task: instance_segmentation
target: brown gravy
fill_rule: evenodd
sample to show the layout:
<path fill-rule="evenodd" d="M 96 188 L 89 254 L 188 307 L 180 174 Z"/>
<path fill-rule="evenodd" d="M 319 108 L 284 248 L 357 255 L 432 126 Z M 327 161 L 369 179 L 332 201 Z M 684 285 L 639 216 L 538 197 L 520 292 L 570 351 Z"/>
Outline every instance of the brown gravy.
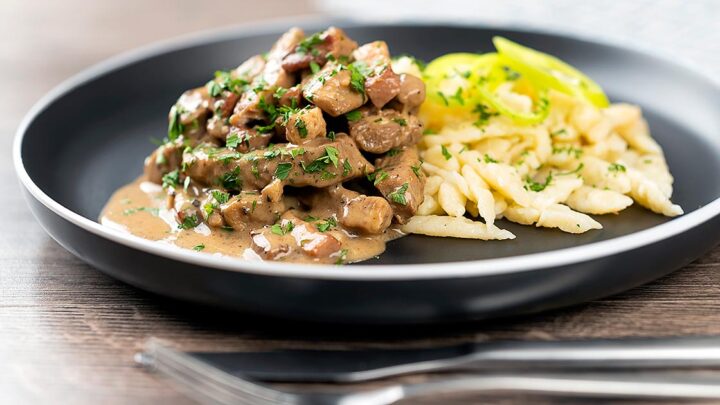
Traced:
<path fill-rule="evenodd" d="M 178 227 L 174 211 L 166 207 L 166 193 L 160 185 L 147 181 L 144 175 L 133 182 L 117 190 L 103 209 L 100 218 L 100 224 L 147 239 L 205 253 L 236 257 L 248 260 L 263 260 L 252 248 L 250 229 L 246 231 L 229 230 L 209 227 L 204 222 L 192 229 L 182 229 Z M 293 254 L 274 260 L 310 263 L 351 263 L 369 259 L 384 252 L 386 243 L 404 235 L 393 225 L 382 234 L 369 236 L 358 235 L 339 226 L 329 232 L 341 242 L 343 249 L 339 254 L 324 258 L 315 258 L 300 254 Z M 323 217 L 325 213 L 322 206 L 302 214 Z"/>

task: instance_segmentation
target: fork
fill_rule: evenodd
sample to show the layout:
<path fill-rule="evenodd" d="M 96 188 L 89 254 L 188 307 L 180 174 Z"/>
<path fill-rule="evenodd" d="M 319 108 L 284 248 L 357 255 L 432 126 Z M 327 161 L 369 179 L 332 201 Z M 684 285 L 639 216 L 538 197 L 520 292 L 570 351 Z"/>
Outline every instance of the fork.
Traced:
<path fill-rule="evenodd" d="M 720 399 L 720 379 L 697 376 L 661 373 L 631 374 L 626 373 L 602 374 L 505 374 L 499 373 L 458 376 L 408 384 L 395 384 L 369 390 L 328 392 L 314 391 L 290 392 L 259 384 L 227 373 L 189 355 L 174 350 L 152 339 L 146 346 L 146 352 L 137 354 L 136 361 L 144 366 L 167 376 L 186 393 L 203 403 L 253 405 L 358 405 L 387 405 L 406 399 L 459 392 L 492 394 L 519 393 L 577 397 L 666 399 Z"/>

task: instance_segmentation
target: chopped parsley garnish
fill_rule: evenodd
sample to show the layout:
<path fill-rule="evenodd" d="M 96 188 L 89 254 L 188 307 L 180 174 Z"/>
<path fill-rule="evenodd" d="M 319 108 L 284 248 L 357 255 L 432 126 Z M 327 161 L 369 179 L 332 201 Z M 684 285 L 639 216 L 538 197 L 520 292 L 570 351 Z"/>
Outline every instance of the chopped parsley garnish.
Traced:
<path fill-rule="evenodd" d="M 308 129 L 307 131 L 306 123 L 299 117 L 297 117 L 294 126 L 296 127 L 301 138 L 306 138 L 308 134 Z"/>
<path fill-rule="evenodd" d="M 303 170 L 308 173 L 318 172 L 323 171 L 331 162 L 336 168 L 338 165 L 338 150 L 331 146 L 326 146 L 324 155 L 316 159 L 307 165 L 301 163 Z"/>
<path fill-rule="evenodd" d="M 491 112 L 488 106 L 482 103 L 478 103 L 473 110 L 473 113 L 477 113 L 479 115 L 479 119 L 474 123 L 475 126 L 479 126 L 487 124 L 490 118 L 498 115 L 498 112 Z"/>
<path fill-rule="evenodd" d="M 279 149 L 271 149 L 270 150 L 271 146 L 269 146 L 267 151 L 264 152 L 263 155 L 266 159 L 273 159 L 281 155 L 283 150 Z"/>
<path fill-rule="evenodd" d="M 397 188 L 387 196 L 391 201 L 401 205 L 406 205 L 407 203 L 405 194 L 409 186 L 407 182 Z"/>
<path fill-rule="evenodd" d="M 484 154 L 484 155 L 483 159 L 484 163 L 499 163 L 499 161 L 494 159 L 490 156 L 488 154 Z M 480 159 L 477 160 L 480 161 Z"/>
<path fill-rule="evenodd" d="M 327 138 L 333 140 L 337 139 L 336 138 L 336 133 L 333 131 L 329 131 L 326 135 Z"/>
<path fill-rule="evenodd" d="M 313 74 L 318 72 L 320 70 L 320 66 L 314 61 L 310 61 L 310 67 L 311 71 Z"/>
<path fill-rule="evenodd" d="M 182 107 L 175 105 L 171 107 L 170 114 L 168 129 L 168 138 L 171 142 L 175 140 L 184 132 L 184 127 L 181 121 Z"/>
<path fill-rule="evenodd" d="M 609 171 L 612 172 L 616 173 L 621 172 L 625 172 L 627 171 L 625 166 L 621 164 L 617 163 L 611 163 L 608 168 Z"/>
<path fill-rule="evenodd" d="M 238 135 L 239 134 L 235 132 L 226 138 L 226 147 L 233 149 L 236 149 L 242 142 L 242 141 Z"/>
<path fill-rule="evenodd" d="M 550 133 L 550 136 L 553 137 L 566 134 L 567 132 L 568 131 L 564 128 L 557 130 Z"/>
<path fill-rule="evenodd" d="M 274 234 L 282 236 L 287 234 L 293 230 L 294 228 L 294 223 L 291 221 L 284 221 L 280 224 L 275 224 L 270 227 L 271 232 Z"/>
<path fill-rule="evenodd" d="M 243 92 L 248 84 L 246 80 L 239 78 L 233 78 L 230 72 L 222 71 L 215 71 L 215 79 L 207 83 L 206 87 L 210 96 L 215 97 L 219 96 L 225 90 L 238 94 Z"/>
<path fill-rule="evenodd" d="M 212 190 L 211 193 L 214 199 L 220 204 L 224 204 L 228 202 L 230 198 L 230 194 L 229 193 L 218 190 Z"/>
<path fill-rule="evenodd" d="M 440 91 L 437 92 L 437 93 L 441 98 L 445 106 L 449 106 L 448 98 L 447 98 L 445 94 Z"/>
<path fill-rule="evenodd" d="M 355 121 L 359 120 L 362 116 L 362 114 L 359 110 L 355 110 L 347 113 L 345 115 L 349 122 L 350 121 Z"/>
<path fill-rule="evenodd" d="M 351 74 L 350 86 L 357 92 L 365 96 L 365 72 L 367 68 L 364 63 L 360 62 L 355 62 L 347 66 Z"/>
<path fill-rule="evenodd" d="M 462 95 L 462 87 L 458 87 L 455 93 L 450 98 L 457 101 L 460 105 L 464 105 L 464 99 Z"/>
<path fill-rule="evenodd" d="M 297 156 L 302 155 L 305 153 L 305 149 L 301 147 L 297 147 L 299 148 L 294 148 L 290 150 L 290 154 L 293 159 L 295 159 Z"/>
<path fill-rule="evenodd" d="M 197 251 L 201 251 L 205 249 L 205 245 L 204 244 L 200 244 L 195 246 L 194 245 L 193 250 Z"/>
<path fill-rule="evenodd" d="M 293 164 L 288 162 L 284 163 L 279 163 L 275 171 L 275 177 L 280 180 L 285 180 L 288 176 L 291 170 L 292 170 Z"/>
<path fill-rule="evenodd" d="M 551 172 L 546 178 L 544 182 L 540 183 L 536 182 L 532 179 L 530 177 L 526 178 L 526 185 L 523 187 L 527 190 L 538 192 L 543 191 L 548 185 L 549 187 L 553 177 Z"/>
<path fill-rule="evenodd" d="M 184 180 L 183 186 L 183 190 L 187 193 L 191 180 L 190 176 L 186 176 Z"/>
<path fill-rule="evenodd" d="M 437 134 L 434 130 L 427 128 L 423 130 L 422 134 L 425 135 L 435 135 Z"/>
<path fill-rule="evenodd" d="M 179 172 L 178 170 L 174 170 L 162 176 L 162 187 L 165 188 L 173 188 L 179 185 Z"/>
<path fill-rule="evenodd" d="M 520 73 L 507 66 L 502 66 L 503 72 L 504 70 L 506 80 L 510 81 L 514 81 L 520 78 Z"/>
<path fill-rule="evenodd" d="M 338 166 L 338 151 L 335 147 L 327 146 L 325 148 L 327 158 L 328 158 L 337 169 Z"/>
<path fill-rule="evenodd" d="M 387 152 L 387 156 L 391 156 L 390 157 L 398 155 L 400 153 L 400 149 L 398 148 L 392 148 Z"/>
<path fill-rule="evenodd" d="M 414 164 L 411 168 L 416 177 L 420 178 L 421 168 L 422 163 L 419 163 L 416 167 Z"/>
<path fill-rule="evenodd" d="M 446 160 L 450 160 L 452 157 L 452 155 L 444 145 L 441 145 L 441 152 L 444 157 Z"/>
<path fill-rule="evenodd" d="M 388 178 L 388 173 L 382 169 L 379 169 L 375 171 L 375 172 L 367 174 L 367 179 L 371 182 L 372 182 L 374 186 L 376 186 L 380 183 Z"/>
<path fill-rule="evenodd" d="M 343 171 L 342 175 L 345 176 L 347 176 L 350 172 L 352 169 L 352 167 L 348 159 L 345 159 L 343 163 Z"/>
<path fill-rule="evenodd" d="M 574 158 L 578 159 L 582 156 L 583 152 L 583 150 L 582 149 L 571 146 L 566 146 L 562 147 L 553 147 L 552 149 L 552 153 L 555 154 L 568 153 L 566 154 L 574 156 Z"/>
<path fill-rule="evenodd" d="M 239 177 L 240 172 L 240 168 L 236 167 L 233 171 L 227 172 L 220 176 L 219 182 L 225 189 L 232 190 L 239 190 L 242 185 L 242 181 Z"/>
<path fill-rule="evenodd" d="M 401 126 L 407 126 L 407 121 L 405 119 L 401 118 L 394 118 L 393 121 Z"/>
<path fill-rule="evenodd" d="M 277 87 L 273 95 L 274 97 L 274 98 L 279 100 L 281 98 L 288 92 L 288 89 L 281 87 Z"/>
<path fill-rule="evenodd" d="M 342 265 L 347 259 L 348 250 L 346 249 L 342 249 L 340 252 L 339 256 L 335 263 L 337 265 Z"/>
<path fill-rule="evenodd" d="M 177 226 L 181 229 L 185 229 L 186 230 L 194 228 L 200 224 L 200 220 L 196 214 L 191 214 L 193 215 L 185 215 L 185 216 L 182 222 Z"/>
<path fill-rule="evenodd" d="M 325 220 L 326 221 L 321 221 L 316 224 L 317 229 L 321 232 L 325 232 L 331 229 L 337 225 L 336 219 L 334 217 L 330 217 Z"/>
<path fill-rule="evenodd" d="M 147 212 L 153 215 L 154 216 L 158 216 L 159 212 L 159 208 L 149 207 L 139 207 L 135 208 L 131 208 L 123 210 L 123 215 L 127 216 L 128 215 L 134 214 L 138 212 Z"/>
<path fill-rule="evenodd" d="M 313 49 L 318 45 L 322 44 L 323 40 L 321 37 L 321 32 L 317 32 L 309 37 L 307 37 L 300 42 L 296 47 L 295 52 L 302 54 L 312 53 Z"/>
<path fill-rule="evenodd" d="M 569 175 L 578 173 L 582 171 L 584 167 L 584 163 L 581 162 L 576 169 L 573 170 L 568 172 L 564 172 L 556 173 L 556 177 L 557 176 Z M 580 177 L 580 175 L 577 176 Z"/>

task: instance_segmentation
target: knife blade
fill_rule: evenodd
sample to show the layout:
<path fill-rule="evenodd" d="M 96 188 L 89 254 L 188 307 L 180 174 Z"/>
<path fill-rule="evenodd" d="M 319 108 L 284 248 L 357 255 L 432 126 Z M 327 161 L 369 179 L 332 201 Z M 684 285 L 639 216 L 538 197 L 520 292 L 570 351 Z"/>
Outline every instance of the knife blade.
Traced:
<path fill-rule="evenodd" d="M 442 347 L 386 349 L 339 350 L 282 350 L 262 352 L 240 352 L 224 353 L 194 352 L 190 354 L 231 374 L 255 380 L 281 382 L 359 382 L 406 374 L 425 372 L 511 370 L 524 371 L 582 369 L 592 370 L 605 369 L 676 368 L 700 367 L 707 368 L 720 367 L 720 337 L 704 336 L 691 337 L 607 339 L 546 341 L 511 341 L 471 343 Z"/>

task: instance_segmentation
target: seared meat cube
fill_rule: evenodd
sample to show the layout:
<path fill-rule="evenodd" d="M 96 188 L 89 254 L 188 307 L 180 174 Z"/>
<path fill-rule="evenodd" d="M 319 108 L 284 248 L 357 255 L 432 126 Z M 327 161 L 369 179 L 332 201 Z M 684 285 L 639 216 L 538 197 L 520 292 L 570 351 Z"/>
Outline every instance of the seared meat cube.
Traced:
<path fill-rule="evenodd" d="M 158 184 L 162 184 L 162 177 L 168 173 L 179 168 L 181 164 L 183 148 L 182 142 L 177 141 L 173 143 L 167 143 L 160 146 L 149 156 L 145 159 L 144 168 L 145 177 L 150 181 Z"/>
<path fill-rule="evenodd" d="M 407 74 L 400 74 L 400 90 L 397 96 L 397 100 L 404 105 L 406 111 L 411 111 L 417 108 L 424 102 L 426 94 L 424 82 L 419 78 L 413 75 Z"/>
<path fill-rule="evenodd" d="M 367 108 L 362 108 L 362 118 L 348 123 L 350 135 L 356 142 L 361 150 L 373 153 L 384 153 L 393 148 L 415 144 L 422 135 L 422 124 L 416 116 L 404 114 L 392 109 L 387 109 L 378 111 Z"/>
<path fill-rule="evenodd" d="M 211 100 L 205 87 L 199 87 L 185 92 L 180 96 L 175 105 L 178 110 L 181 124 L 186 125 L 190 125 L 195 121 L 205 118 L 209 111 L 210 100 Z"/>
<path fill-rule="evenodd" d="M 233 197 L 226 203 L 221 206 L 220 209 L 225 222 L 235 230 L 243 230 L 253 223 L 271 224 L 275 222 L 285 210 L 285 205 L 282 200 L 276 201 L 270 201 L 266 196 L 256 193 L 241 192 L 239 195 Z"/>
<path fill-rule="evenodd" d="M 360 63 L 365 65 L 369 71 L 368 75 L 365 81 L 365 90 L 370 100 L 376 108 L 381 108 L 391 100 L 397 96 L 400 90 L 400 78 L 392 69 L 389 51 L 387 45 L 384 41 L 376 41 L 364 45 L 359 48 L 353 53 L 356 63 Z"/>
<path fill-rule="evenodd" d="M 318 137 L 325 137 L 326 133 L 326 124 L 321 110 L 316 106 L 311 108 L 304 108 L 290 115 L 285 126 L 285 133 L 287 141 L 299 145 Z"/>
<path fill-rule="evenodd" d="M 208 117 L 210 104 L 212 100 L 209 96 L 205 87 L 201 87 L 184 92 L 171 109 L 169 113 L 169 119 L 170 125 L 179 134 L 185 135 L 189 139 L 199 139 L 204 133 L 205 123 Z"/>
<path fill-rule="evenodd" d="M 324 67 L 309 79 L 303 90 L 303 97 L 308 100 L 330 115 L 336 117 L 356 109 L 363 105 L 366 101 L 364 92 L 361 89 L 355 88 L 351 82 L 351 71 L 342 65 L 334 63 L 327 63 Z"/>
<path fill-rule="evenodd" d="M 400 91 L 401 85 L 400 77 L 394 72 L 389 64 L 382 68 L 378 72 L 370 75 L 365 82 L 365 90 L 370 100 L 375 107 L 381 108 L 398 95 Z"/>
<path fill-rule="evenodd" d="M 254 129 L 243 129 L 234 127 L 229 130 L 229 133 L 226 139 L 226 146 L 231 149 L 235 149 L 239 152 L 244 153 L 255 150 L 264 148 L 269 144 L 272 137 L 272 133 L 262 133 Z"/>
<path fill-rule="evenodd" d="M 235 69 L 234 68 L 233 77 L 239 78 L 249 82 L 256 77 L 263 71 L 266 62 L 265 59 L 262 55 L 255 55 L 244 62 Z"/>
<path fill-rule="evenodd" d="M 417 151 L 413 145 L 402 149 L 399 153 L 383 157 L 376 160 L 376 166 L 378 171 L 382 170 L 385 174 L 382 180 L 376 180 L 376 187 L 392 205 L 396 220 L 400 223 L 404 223 L 417 212 L 418 206 L 423 202 L 424 196 L 423 192 L 425 179 Z"/>
<path fill-rule="evenodd" d="M 265 118 L 263 109 L 260 104 L 262 99 L 268 105 L 273 103 L 273 93 L 278 87 L 289 88 L 294 84 L 294 76 L 283 69 L 280 63 L 283 57 L 294 49 L 305 35 L 299 28 L 292 28 L 282 35 L 269 52 L 261 74 L 254 79 L 250 89 L 244 92 L 235 107 L 234 112 L 230 119 L 230 123 L 237 127 L 246 127 L 249 122 Z"/>
<path fill-rule="evenodd" d="M 374 170 L 372 165 L 364 158 L 353 142 L 347 135 L 339 134 L 334 141 L 324 138 L 317 138 L 304 144 L 302 148 L 281 144 L 271 149 L 253 151 L 244 155 L 228 149 L 198 147 L 183 156 L 183 162 L 186 167 L 186 173 L 194 180 L 209 186 L 218 185 L 230 190 L 250 189 L 259 190 L 266 186 L 275 179 L 281 180 L 283 184 L 301 187 L 305 186 L 324 187 L 359 177 Z"/>
<path fill-rule="evenodd" d="M 349 228 L 356 229 L 364 233 L 371 234 L 379 234 L 385 231 L 392 221 L 393 209 L 386 200 L 380 197 L 358 194 L 357 196 L 345 202 L 342 213 L 339 217 L 340 223 Z"/>
<path fill-rule="evenodd" d="M 381 65 L 387 65 L 390 61 L 390 55 L 388 47 L 385 41 L 375 41 L 362 45 L 353 52 L 353 56 L 355 60 L 365 63 L 367 66 L 372 68 Z"/>
<path fill-rule="evenodd" d="M 291 72 L 309 68 L 311 63 L 314 62 L 321 66 L 329 60 L 348 58 L 357 47 L 357 43 L 349 38 L 342 29 L 331 27 L 321 33 L 317 33 L 303 40 L 295 50 L 283 58 L 282 65 L 286 71 Z"/>
<path fill-rule="evenodd" d="M 391 223 L 393 216 L 393 209 L 383 197 L 367 196 L 345 188 L 338 184 L 318 191 L 301 200 L 307 205 L 314 209 L 328 207 L 334 210 L 339 223 L 348 228 L 354 229 L 365 234 L 382 234 Z"/>
<path fill-rule="evenodd" d="M 251 233 L 253 249 L 265 259 L 276 259 L 296 251 L 315 258 L 326 258 L 340 251 L 341 247 L 339 240 L 330 234 L 321 232 L 313 225 L 296 217 L 292 212 L 286 212 L 280 222 L 271 226 L 256 230 Z"/>
<path fill-rule="evenodd" d="M 300 105 L 301 98 L 302 94 L 300 84 L 286 89 L 278 99 L 278 106 L 296 107 Z"/>
<path fill-rule="evenodd" d="M 265 112 L 261 106 L 261 99 L 269 105 L 272 101 L 272 96 L 265 90 L 257 92 L 252 90 L 248 90 L 241 95 L 240 99 L 235 106 L 233 113 L 228 122 L 235 127 L 246 127 L 253 121 L 259 121 L 265 119 Z"/>
<path fill-rule="evenodd" d="M 201 202 L 192 196 L 185 193 L 171 192 L 173 196 L 172 202 L 179 228 L 184 229 L 190 229 L 194 228 L 202 222 L 203 218 L 201 210 Z"/>

